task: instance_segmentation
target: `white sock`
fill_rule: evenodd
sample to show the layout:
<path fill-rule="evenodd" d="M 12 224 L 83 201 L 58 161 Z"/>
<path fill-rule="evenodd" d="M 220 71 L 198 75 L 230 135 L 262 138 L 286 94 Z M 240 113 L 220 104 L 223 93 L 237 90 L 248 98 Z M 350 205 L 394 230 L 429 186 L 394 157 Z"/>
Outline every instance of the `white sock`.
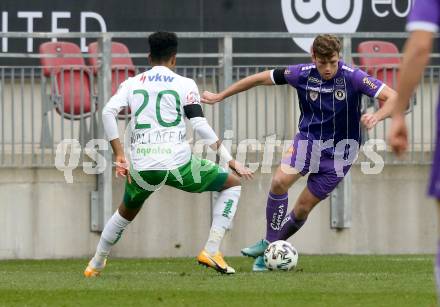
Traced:
<path fill-rule="evenodd" d="M 226 229 L 222 227 L 217 227 L 213 225 L 212 224 L 210 231 L 208 239 L 205 245 L 205 249 L 210 255 L 214 255 L 219 251 L 220 245 L 226 231 Z"/>
<path fill-rule="evenodd" d="M 110 252 L 111 247 L 119 240 L 122 235 L 122 233 L 130 222 L 124 218 L 119 214 L 118 209 L 116 211 L 106 224 L 103 231 L 99 242 L 97 248 L 96 252 L 92 260 L 92 265 L 96 268 L 102 267 L 106 258 L 107 258 Z"/>
<path fill-rule="evenodd" d="M 227 229 L 230 229 L 232 221 L 236 211 L 238 202 L 240 196 L 241 190 L 241 186 L 235 186 L 220 192 L 219 196 L 214 206 L 213 211 L 213 220 L 211 228 L 208 239 L 205 246 L 205 250 L 210 254 L 213 255 L 219 251 L 221 242 Z"/>

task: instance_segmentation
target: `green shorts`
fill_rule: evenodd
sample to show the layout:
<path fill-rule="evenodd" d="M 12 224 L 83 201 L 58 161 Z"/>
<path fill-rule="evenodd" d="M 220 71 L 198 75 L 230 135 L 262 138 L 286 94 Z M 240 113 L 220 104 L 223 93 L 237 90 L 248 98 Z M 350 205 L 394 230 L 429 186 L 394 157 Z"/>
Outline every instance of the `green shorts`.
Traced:
<path fill-rule="evenodd" d="M 146 199 L 155 191 L 163 185 L 168 185 L 187 192 L 196 193 L 200 193 L 206 191 L 219 191 L 223 186 L 228 176 L 227 171 L 212 161 L 192 156 L 189 162 L 179 168 L 172 170 L 168 170 L 130 171 L 131 179 L 131 183 L 126 182 L 125 188 L 124 201 L 125 207 L 134 209 L 141 207 Z"/>

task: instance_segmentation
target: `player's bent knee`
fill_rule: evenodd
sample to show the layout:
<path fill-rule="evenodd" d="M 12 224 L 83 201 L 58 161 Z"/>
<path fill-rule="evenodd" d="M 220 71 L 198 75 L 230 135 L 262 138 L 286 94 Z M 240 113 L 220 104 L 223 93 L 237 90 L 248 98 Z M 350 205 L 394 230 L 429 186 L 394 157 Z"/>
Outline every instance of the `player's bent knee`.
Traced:
<path fill-rule="evenodd" d="M 132 221 L 136 216 L 137 215 L 141 208 L 141 206 L 136 208 L 131 208 L 127 207 L 125 203 L 123 201 L 118 208 L 118 210 L 119 214 L 124 218 L 130 221 Z"/>
<path fill-rule="evenodd" d="M 272 179 L 271 186 L 271 191 L 276 194 L 283 194 L 288 192 L 289 186 L 283 179 L 276 176 L 275 175 Z"/>
<path fill-rule="evenodd" d="M 226 180 L 226 181 L 220 191 L 227 189 L 231 187 L 237 186 L 241 186 L 241 182 L 239 177 L 237 175 L 233 174 L 229 174 Z"/>

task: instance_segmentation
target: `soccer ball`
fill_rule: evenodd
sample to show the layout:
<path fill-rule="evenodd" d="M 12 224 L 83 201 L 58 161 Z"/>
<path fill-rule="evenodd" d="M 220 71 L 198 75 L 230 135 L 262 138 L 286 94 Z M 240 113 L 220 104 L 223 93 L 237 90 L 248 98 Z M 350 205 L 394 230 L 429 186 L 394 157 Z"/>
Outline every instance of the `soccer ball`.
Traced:
<path fill-rule="evenodd" d="M 267 248 L 264 253 L 264 260 L 266 267 L 270 270 L 281 270 L 286 271 L 290 270 L 296 266 L 298 261 L 298 252 L 289 242 L 281 240 L 277 240 L 279 241 L 272 242 Z"/>

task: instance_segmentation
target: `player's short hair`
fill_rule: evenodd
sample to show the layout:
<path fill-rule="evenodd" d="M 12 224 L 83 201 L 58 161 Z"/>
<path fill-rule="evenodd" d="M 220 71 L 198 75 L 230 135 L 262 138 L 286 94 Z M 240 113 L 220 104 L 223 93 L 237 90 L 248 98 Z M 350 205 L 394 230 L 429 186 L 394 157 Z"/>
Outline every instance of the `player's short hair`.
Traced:
<path fill-rule="evenodd" d="M 148 37 L 148 41 L 150 49 L 150 55 L 152 60 L 158 62 L 166 61 L 168 60 L 177 53 L 177 48 L 178 44 L 177 35 L 172 32 L 155 32 Z"/>
<path fill-rule="evenodd" d="M 339 39 L 334 35 L 328 34 L 319 34 L 314 40 L 312 47 L 312 51 L 315 56 L 321 58 L 327 59 L 331 58 L 334 54 L 335 52 L 338 56 L 341 50 L 341 43 Z"/>

